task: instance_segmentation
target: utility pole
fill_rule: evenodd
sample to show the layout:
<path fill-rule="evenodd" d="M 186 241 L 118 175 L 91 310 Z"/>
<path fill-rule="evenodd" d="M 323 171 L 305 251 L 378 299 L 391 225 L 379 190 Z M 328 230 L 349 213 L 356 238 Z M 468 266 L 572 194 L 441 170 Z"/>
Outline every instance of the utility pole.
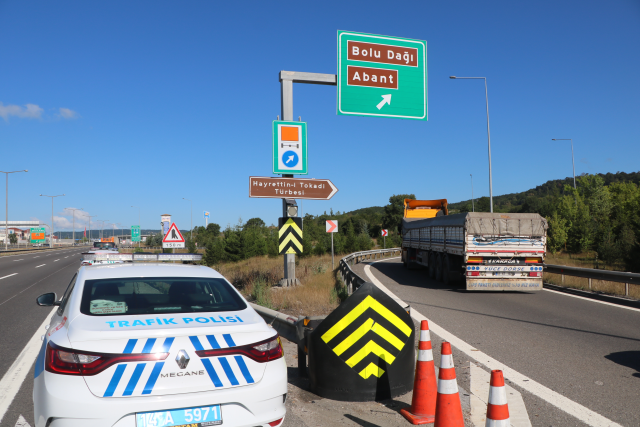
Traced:
<path fill-rule="evenodd" d="M 473 187 L 473 183 L 472 174 L 470 174 L 471 179 L 472 199 L 472 211 L 475 212 L 474 202 Z"/>
<path fill-rule="evenodd" d="M 72 210 L 73 212 L 73 226 L 72 237 L 73 235 L 72 241 L 73 239 L 73 244 L 75 244 L 75 211 L 78 210 L 83 210 L 83 208 L 65 208 L 65 210 Z"/>
<path fill-rule="evenodd" d="M 53 223 L 54 225 L 53 216 L 54 211 L 53 206 L 53 204 L 54 198 L 59 197 L 65 196 L 65 194 L 59 195 L 51 196 L 40 194 L 40 196 L 45 197 L 50 197 L 51 199 L 51 220 L 50 241 L 50 247 L 53 248 L 54 246 L 53 237 L 54 239 L 54 228 Z"/>
<path fill-rule="evenodd" d="M 91 228 L 91 218 L 93 217 L 97 217 L 97 215 L 92 215 L 94 216 L 87 215 L 89 218 L 89 242 L 92 243 Z"/>
<path fill-rule="evenodd" d="M 13 173 L 28 172 L 28 170 L 22 170 L 18 171 L 0 171 L 0 173 L 5 173 L 6 177 L 6 201 L 5 224 L 5 250 L 8 250 L 9 233 L 8 228 L 8 178 L 9 174 Z"/>

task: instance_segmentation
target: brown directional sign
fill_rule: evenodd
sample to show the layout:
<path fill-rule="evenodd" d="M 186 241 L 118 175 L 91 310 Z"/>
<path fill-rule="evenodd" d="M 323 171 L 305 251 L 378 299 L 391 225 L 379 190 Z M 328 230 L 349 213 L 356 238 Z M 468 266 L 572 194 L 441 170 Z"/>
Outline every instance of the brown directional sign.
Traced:
<path fill-rule="evenodd" d="M 249 197 L 258 198 L 291 198 L 302 199 L 329 200 L 339 191 L 330 180 L 324 179 L 283 178 L 275 177 L 250 177 Z"/>

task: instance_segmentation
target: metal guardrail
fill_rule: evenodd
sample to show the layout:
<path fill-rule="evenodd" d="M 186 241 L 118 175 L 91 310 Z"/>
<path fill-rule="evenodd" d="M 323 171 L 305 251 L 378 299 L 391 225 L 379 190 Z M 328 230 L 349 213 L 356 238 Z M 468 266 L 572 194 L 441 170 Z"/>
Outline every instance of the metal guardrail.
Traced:
<path fill-rule="evenodd" d="M 558 265 L 553 265 L 545 264 L 544 272 L 562 275 L 562 280 L 564 284 L 564 275 L 569 276 L 587 278 L 589 279 L 589 289 L 591 289 L 591 280 L 600 280 L 621 283 L 625 283 L 625 295 L 629 296 L 629 284 L 640 285 L 640 274 L 636 273 L 604 270 Z"/>
<path fill-rule="evenodd" d="M 23 249 L 18 249 L 0 250 L 0 255 L 6 253 L 10 253 L 27 252 L 36 251 L 55 250 L 59 249 L 78 248 L 82 247 L 83 245 L 74 246 L 70 245 L 59 245 L 61 246 L 56 246 L 52 248 L 50 247 L 35 247 Z"/>
<path fill-rule="evenodd" d="M 391 248 L 389 249 L 380 249 L 353 253 L 342 258 L 339 262 L 339 272 L 344 283 L 348 290 L 348 294 L 350 295 L 362 285 L 366 281 L 352 271 L 351 266 L 365 260 L 380 259 L 384 256 L 400 254 L 401 248 Z"/>

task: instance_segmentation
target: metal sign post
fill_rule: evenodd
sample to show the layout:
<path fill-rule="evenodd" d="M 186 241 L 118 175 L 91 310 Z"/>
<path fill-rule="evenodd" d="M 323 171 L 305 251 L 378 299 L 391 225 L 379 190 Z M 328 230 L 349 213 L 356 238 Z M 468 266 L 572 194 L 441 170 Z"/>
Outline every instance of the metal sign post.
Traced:
<path fill-rule="evenodd" d="M 334 244 L 333 233 L 339 232 L 338 231 L 338 221 L 336 220 L 327 220 L 326 223 L 326 231 L 327 233 L 331 233 L 331 243 L 332 265 L 332 270 L 334 270 L 335 269 L 334 264 Z"/>
<path fill-rule="evenodd" d="M 383 237 L 384 247 L 382 248 L 386 249 L 386 237 L 388 234 L 388 230 L 386 229 L 382 229 L 381 233 Z"/>

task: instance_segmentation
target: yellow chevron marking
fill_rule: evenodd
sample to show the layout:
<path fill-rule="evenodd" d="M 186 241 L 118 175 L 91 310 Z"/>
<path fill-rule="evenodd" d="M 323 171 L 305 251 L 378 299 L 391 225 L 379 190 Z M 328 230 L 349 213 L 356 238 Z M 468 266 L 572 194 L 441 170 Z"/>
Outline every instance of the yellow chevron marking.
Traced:
<path fill-rule="evenodd" d="M 346 362 L 347 365 L 353 368 L 358 363 L 371 353 L 375 354 L 380 358 L 386 361 L 387 363 L 392 364 L 395 359 L 395 357 L 387 351 L 381 347 L 373 341 L 369 341 L 369 342 L 350 358 Z"/>
<path fill-rule="evenodd" d="M 398 317 L 372 297 L 369 295 L 359 304 L 332 327 L 321 337 L 326 344 L 331 340 L 368 309 L 371 308 L 380 314 L 388 321 L 402 331 L 405 335 L 410 336 L 412 329 Z"/>
<path fill-rule="evenodd" d="M 360 327 L 346 338 L 332 350 L 338 355 L 340 355 L 364 336 L 368 332 L 369 332 L 374 324 L 374 320 L 370 318 L 363 323 Z"/>
<path fill-rule="evenodd" d="M 282 237 L 289 227 L 293 228 L 298 234 L 300 236 L 302 236 L 302 231 L 297 225 L 294 221 L 293 219 L 288 219 L 279 230 L 279 237 Z"/>
<path fill-rule="evenodd" d="M 371 329 L 372 331 L 376 333 L 387 341 L 399 350 L 400 350 L 404 347 L 404 343 L 399 339 L 380 324 L 376 322 Z"/>
<path fill-rule="evenodd" d="M 359 373 L 359 375 L 366 379 L 367 379 L 372 375 L 374 375 L 379 378 L 383 375 L 385 371 L 384 370 L 380 368 L 372 362 L 370 364 Z"/>
<path fill-rule="evenodd" d="M 279 246 L 281 252 L 284 248 L 290 241 L 294 243 L 295 246 L 299 248 L 300 251 L 304 250 L 302 245 L 293 234 L 289 234 L 283 241 Z"/>

